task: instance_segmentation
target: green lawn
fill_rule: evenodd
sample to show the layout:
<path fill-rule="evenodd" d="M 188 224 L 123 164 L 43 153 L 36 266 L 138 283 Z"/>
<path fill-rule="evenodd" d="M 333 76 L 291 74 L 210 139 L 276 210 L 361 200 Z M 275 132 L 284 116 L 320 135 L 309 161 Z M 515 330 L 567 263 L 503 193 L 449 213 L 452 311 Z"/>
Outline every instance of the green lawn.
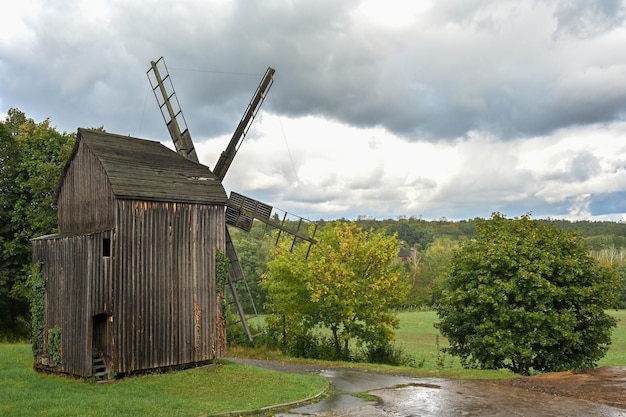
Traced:
<path fill-rule="evenodd" d="M 605 357 L 599 361 L 598 366 L 626 366 L 626 310 L 619 310 L 617 311 L 610 311 L 609 313 L 618 320 L 617 327 L 614 329 L 612 337 L 612 343 Z"/>
<path fill-rule="evenodd" d="M 320 376 L 281 373 L 228 362 L 203 368 L 123 379 L 109 384 L 97 384 L 64 376 L 39 374 L 32 369 L 31 345 L 19 344 L 0 344 L 0 416 L 7 416 L 199 416 L 238 410 L 256 410 L 266 406 L 300 400 L 317 394 L 326 388 L 327 381 Z"/>

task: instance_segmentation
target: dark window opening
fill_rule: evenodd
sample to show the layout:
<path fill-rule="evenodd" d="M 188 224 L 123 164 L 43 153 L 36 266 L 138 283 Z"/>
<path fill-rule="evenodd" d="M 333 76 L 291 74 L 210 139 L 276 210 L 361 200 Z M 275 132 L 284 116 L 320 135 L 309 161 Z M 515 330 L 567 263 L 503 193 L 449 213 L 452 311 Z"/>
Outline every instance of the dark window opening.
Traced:
<path fill-rule="evenodd" d="M 102 256 L 105 257 L 110 257 L 111 255 L 111 239 L 109 238 L 103 238 L 102 245 L 103 245 L 102 250 Z"/>

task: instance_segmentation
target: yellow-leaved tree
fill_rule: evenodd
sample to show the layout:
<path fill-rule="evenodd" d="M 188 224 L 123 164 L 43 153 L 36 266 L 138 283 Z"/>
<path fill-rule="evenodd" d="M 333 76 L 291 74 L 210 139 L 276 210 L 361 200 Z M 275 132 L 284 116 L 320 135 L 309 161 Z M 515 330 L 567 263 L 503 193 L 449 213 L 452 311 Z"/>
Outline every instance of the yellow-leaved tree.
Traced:
<path fill-rule="evenodd" d="M 365 231 L 353 223 L 338 222 L 326 224 L 317 237 L 318 243 L 311 248 L 309 257 L 304 256 L 309 246 L 296 247 L 293 252 L 279 246 L 268 265 L 268 271 L 263 278 L 263 285 L 268 291 L 269 326 L 281 340 L 282 346 L 291 353 L 299 356 L 341 359 L 352 359 L 351 340 L 364 351 L 369 361 L 384 361 L 399 321 L 391 308 L 405 300 L 409 288 L 398 260 L 399 242 L 395 235 L 389 236 L 383 231 Z"/>

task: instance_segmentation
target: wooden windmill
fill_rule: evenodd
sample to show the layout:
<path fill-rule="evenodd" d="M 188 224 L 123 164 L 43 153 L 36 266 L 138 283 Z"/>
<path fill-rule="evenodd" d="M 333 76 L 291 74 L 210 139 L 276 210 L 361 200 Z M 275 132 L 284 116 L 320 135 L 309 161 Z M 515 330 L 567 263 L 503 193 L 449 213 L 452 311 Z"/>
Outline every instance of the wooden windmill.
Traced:
<path fill-rule="evenodd" d="M 230 269 L 228 281 L 235 305 L 248 339 L 253 340 L 235 284 L 240 281 L 245 281 L 243 271 L 229 232 L 227 224 L 249 232 L 255 220 L 259 220 L 278 230 L 278 240 L 284 231 L 292 236 L 292 247 L 299 241 L 305 241 L 311 244 L 316 242 L 314 238 L 316 225 L 305 219 L 283 211 L 282 218 L 272 206 L 231 191 L 227 205 L 225 219 L 226 254 L 230 261 Z M 151 86 L 172 140 L 178 153 L 191 161 L 199 163 L 198 158 L 169 73 L 163 57 L 151 62 L 151 66 L 147 73 Z M 274 69 L 269 66 L 234 132 L 228 146 L 221 154 L 212 171 L 219 180 L 223 180 L 273 82 Z"/>

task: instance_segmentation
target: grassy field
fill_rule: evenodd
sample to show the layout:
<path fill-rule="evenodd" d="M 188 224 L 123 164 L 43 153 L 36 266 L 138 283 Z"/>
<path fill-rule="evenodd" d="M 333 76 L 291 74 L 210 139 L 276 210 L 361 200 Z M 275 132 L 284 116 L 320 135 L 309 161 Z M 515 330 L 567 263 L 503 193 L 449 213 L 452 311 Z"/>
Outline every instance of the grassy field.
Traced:
<path fill-rule="evenodd" d="M 238 410 L 256 410 L 266 406 L 300 400 L 319 393 L 326 387 L 327 381 L 320 376 L 282 373 L 227 362 L 223 364 L 183 371 L 129 378 L 106 384 L 98 384 L 58 375 L 46 375 L 35 372 L 32 368 L 31 345 L 17 344 L 0 344 L 0 416 L 83 416 L 88 417 L 121 416 L 199 416 Z"/>
<path fill-rule="evenodd" d="M 326 380 L 318 376 L 280 373 L 228 362 L 203 368 L 169 373 L 128 378 L 108 384 L 96 384 L 59 375 L 44 375 L 33 371 L 30 344 L 0 344 L 0 416 L 21 416 L 188 416 L 208 415 L 237 410 L 256 410 L 269 405 L 298 400 L 317 394 L 326 387 Z M 434 312 L 400 313 L 400 327 L 397 332 L 397 344 L 414 359 L 416 367 L 402 368 L 380 365 L 311 361 L 284 358 L 277 352 L 269 352 L 232 349 L 228 355 L 279 359 L 325 367 L 358 367 L 375 371 L 423 376 L 481 379 L 511 378 L 517 375 L 503 371 L 464 370 L 457 359 L 439 352 L 446 342 L 432 325 L 438 319 Z M 613 343 L 607 355 L 600 361 L 599 366 L 626 366 L 626 310 L 609 312 L 620 321 L 613 333 Z"/>
<path fill-rule="evenodd" d="M 619 310 L 617 311 L 612 311 L 609 313 L 618 320 L 617 328 L 614 329 L 612 337 L 612 344 L 606 355 L 598 364 L 598 366 L 626 366 L 626 310 Z"/>

